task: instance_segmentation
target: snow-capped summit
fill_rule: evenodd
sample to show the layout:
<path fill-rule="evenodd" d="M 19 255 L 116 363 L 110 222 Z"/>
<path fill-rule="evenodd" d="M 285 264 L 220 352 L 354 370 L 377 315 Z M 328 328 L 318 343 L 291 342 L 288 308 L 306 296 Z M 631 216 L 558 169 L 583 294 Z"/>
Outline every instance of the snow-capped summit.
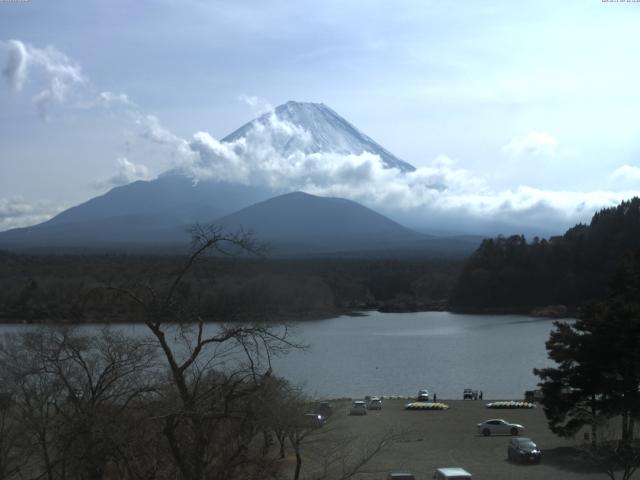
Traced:
<path fill-rule="evenodd" d="M 397 168 L 406 172 L 416 170 L 413 166 L 398 158 L 361 132 L 330 108 L 321 103 L 315 103 L 290 101 L 279 106 L 272 112 L 266 113 L 241 127 L 223 139 L 222 142 L 232 142 L 249 135 L 252 129 L 258 124 L 266 128 L 273 125 L 273 114 L 280 121 L 298 128 L 305 138 L 297 138 L 293 135 L 286 137 L 277 146 L 285 156 L 301 150 L 305 154 L 329 152 L 358 155 L 364 152 L 379 155 L 386 166 L 390 168 Z"/>

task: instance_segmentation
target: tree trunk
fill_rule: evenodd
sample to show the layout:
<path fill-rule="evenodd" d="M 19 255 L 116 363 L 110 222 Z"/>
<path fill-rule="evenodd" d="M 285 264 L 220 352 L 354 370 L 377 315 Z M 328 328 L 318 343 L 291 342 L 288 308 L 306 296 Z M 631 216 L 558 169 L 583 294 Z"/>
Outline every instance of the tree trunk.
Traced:
<path fill-rule="evenodd" d="M 592 416 L 591 429 L 591 445 L 594 449 L 597 445 L 597 425 L 598 419 L 596 405 L 596 399 L 595 395 L 592 395 L 591 402 L 591 412 Z"/>
<path fill-rule="evenodd" d="M 279 450 L 280 458 L 283 459 L 285 458 L 285 449 L 286 437 L 286 433 L 282 432 L 277 434 L 277 438 L 279 443 L 280 448 Z"/>
<path fill-rule="evenodd" d="M 629 441 L 629 434 L 630 436 L 629 427 L 629 412 L 626 410 L 622 412 L 621 417 L 622 426 L 621 435 L 622 443 L 626 445 Z"/>
<path fill-rule="evenodd" d="M 301 471 L 302 459 L 299 448 L 295 447 L 296 463 L 296 467 L 294 475 L 294 480 L 299 480 L 300 472 Z"/>

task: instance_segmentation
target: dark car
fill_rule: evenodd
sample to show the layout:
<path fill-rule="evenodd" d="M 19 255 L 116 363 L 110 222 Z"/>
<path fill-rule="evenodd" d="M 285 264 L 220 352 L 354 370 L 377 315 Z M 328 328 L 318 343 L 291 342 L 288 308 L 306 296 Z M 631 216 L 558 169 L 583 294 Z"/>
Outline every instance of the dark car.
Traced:
<path fill-rule="evenodd" d="M 325 419 L 331 416 L 332 414 L 332 408 L 329 402 L 327 401 L 323 401 L 318 403 L 315 409 L 315 413 L 322 415 Z"/>
<path fill-rule="evenodd" d="M 516 461 L 530 463 L 536 463 L 540 462 L 542 456 L 542 452 L 534 442 L 529 437 L 515 437 L 510 440 L 508 448 L 508 459 Z"/>
<path fill-rule="evenodd" d="M 303 428 L 313 429 L 322 427 L 325 424 L 326 420 L 322 415 L 315 413 L 307 413 L 302 415 L 299 426 Z"/>

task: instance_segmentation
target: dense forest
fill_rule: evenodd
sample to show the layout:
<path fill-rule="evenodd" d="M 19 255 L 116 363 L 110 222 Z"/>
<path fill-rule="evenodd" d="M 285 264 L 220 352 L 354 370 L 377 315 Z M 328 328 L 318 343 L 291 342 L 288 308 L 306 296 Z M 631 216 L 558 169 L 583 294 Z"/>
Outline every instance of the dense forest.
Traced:
<path fill-rule="evenodd" d="M 604 209 L 594 214 L 589 225 L 579 224 L 569 230 L 562 236 L 552 237 L 548 240 L 535 238 L 529 242 L 522 236 L 501 237 L 484 240 L 478 249 L 467 261 L 452 294 L 451 303 L 455 308 L 494 311 L 529 311 L 534 308 L 552 305 L 563 305 L 573 310 L 589 300 L 601 298 L 607 295 L 612 274 L 630 253 L 640 249 L 640 198 L 634 198 L 615 207 Z"/>
<path fill-rule="evenodd" d="M 461 262 L 452 260 L 375 260 L 353 259 L 291 260 L 207 257 L 193 267 L 180 289 L 182 297 L 207 318 L 214 320 L 254 319 L 272 320 L 318 318 L 365 309 L 400 310 L 418 310 L 443 308 L 460 271 Z M 84 322 L 127 321 L 132 307 L 122 296 L 116 295 L 118 288 L 143 285 L 151 289 L 161 289 L 184 263 L 185 257 L 156 255 L 34 255 L 0 252 L 0 319 L 7 321 L 46 322 Z"/>

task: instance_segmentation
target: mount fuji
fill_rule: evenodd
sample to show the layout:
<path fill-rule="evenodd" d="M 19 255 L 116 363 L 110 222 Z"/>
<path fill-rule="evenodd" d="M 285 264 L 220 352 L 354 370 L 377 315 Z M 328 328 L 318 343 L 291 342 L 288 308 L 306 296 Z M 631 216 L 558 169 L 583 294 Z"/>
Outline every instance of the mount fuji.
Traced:
<path fill-rule="evenodd" d="M 267 238 L 281 245 L 276 250 L 282 255 L 287 255 L 286 245 L 295 245 L 295 255 L 334 251 L 383 250 L 405 249 L 410 245 L 412 250 L 433 249 L 432 238 L 402 227 L 391 220 L 354 202 L 332 198 L 293 195 L 264 186 L 253 186 L 212 180 L 196 182 L 181 170 L 171 170 L 150 181 L 140 181 L 114 188 L 108 192 L 69 209 L 41 224 L 0 232 L 0 247 L 15 249 L 51 249 L 130 250 L 143 251 L 173 248 L 184 250 L 189 240 L 187 229 L 191 224 L 217 222 L 228 227 L 262 230 Z M 386 168 L 396 168 L 404 172 L 416 170 L 413 166 L 396 157 L 323 104 L 288 102 L 251 121 L 221 140 L 222 144 L 232 144 L 243 138 L 250 142 L 252 129 L 273 127 L 268 118 L 274 115 L 280 120 L 304 132 L 304 142 L 298 142 L 296 136 L 274 138 L 281 141 L 274 145 L 275 150 L 285 157 L 293 152 L 355 154 L 366 152 L 379 156 Z M 349 209 L 348 217 L 337 215 L 340 207 Z M 474 243 L 463 245 L 463 251 L 472 251 Z M 265 219 L 273 219 L 267 230 Z M 323 229 L 331 234 L 321 236 Z"/>

